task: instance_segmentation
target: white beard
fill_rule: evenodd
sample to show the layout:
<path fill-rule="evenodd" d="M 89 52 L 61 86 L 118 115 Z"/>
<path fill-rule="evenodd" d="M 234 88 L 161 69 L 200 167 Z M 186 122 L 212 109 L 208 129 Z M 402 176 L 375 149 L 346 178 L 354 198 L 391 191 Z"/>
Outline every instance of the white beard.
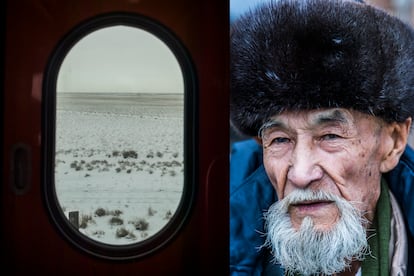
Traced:
<path fill-rule="evenodd" d="M 265 214 L 265 228 L 267 232 L 266 243 L 263 245 L 271 248 L 273 255 L 273 261 L 279 264 L 287 271 L 288 275 L 292 273 L 298 273 L 302 275 L 316 275 L 320 274 L 329 275 L 341 272 L 349 268 L 352 261 L 357 260 L 362 260 L 369 252 L 365 226 L 367 222 L 358 210 L 345 200 L 337 196 L 321 191 L 314 192 L 309 190 L 298 190 L 293 192 L 282 200 L 274 203 Z M 340 220 L 328 231 L 319 231 L 314 228 L 313 222 L 310 217 L 304 217 L 299 231 L 293 228 L 288 211 L 290 205 L 304 200 L 329 200 L 335 202 L 340 212 Z"/>

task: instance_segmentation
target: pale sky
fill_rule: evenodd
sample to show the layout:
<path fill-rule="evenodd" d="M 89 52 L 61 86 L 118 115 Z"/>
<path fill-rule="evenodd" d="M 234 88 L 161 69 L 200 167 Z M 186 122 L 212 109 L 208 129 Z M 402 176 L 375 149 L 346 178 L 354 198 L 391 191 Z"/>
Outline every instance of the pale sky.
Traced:
<path fill-rule="evenodd" d="M 63 62 L 58 76 L 57 87 L 57 92 L 122 92 L 163 93 L 184 93 L 183 76 L 179 64 L 174 55 L 169 49 L 164 42 L 151 33 L 137 28 L 125 26 L 114 26 L 104 28 L 93 32 L 81 39 L 69 52 Z"/>
<path fill-rule="evenodd" d="M 260 3 L 264 2 L 268 2 L 270 0 L 230 0 L 230 20 L 234 20 L 236 18 L 241 14 L 253 8 Z"/>

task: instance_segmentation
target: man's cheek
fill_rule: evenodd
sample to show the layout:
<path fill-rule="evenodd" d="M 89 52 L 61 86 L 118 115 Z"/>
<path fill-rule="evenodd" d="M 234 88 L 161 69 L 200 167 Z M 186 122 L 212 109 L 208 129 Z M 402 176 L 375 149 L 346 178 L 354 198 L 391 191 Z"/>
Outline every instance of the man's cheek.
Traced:
<path fill-rule="evenodd" d="M 265 170 L 268 177 L 278 196 L 278 198 L 281 198 L 283 194 L 283 191 L 285 187 L 286 183 L 286 173 L 283 172 L 287 170 L 281 167 L 273 165 L 275 164 L 271 162 L 266 162 L 266 160 L 265 159 L 264 164 Z M 278 162 L 278 164 L 282 164 L 284 163 Z"/>

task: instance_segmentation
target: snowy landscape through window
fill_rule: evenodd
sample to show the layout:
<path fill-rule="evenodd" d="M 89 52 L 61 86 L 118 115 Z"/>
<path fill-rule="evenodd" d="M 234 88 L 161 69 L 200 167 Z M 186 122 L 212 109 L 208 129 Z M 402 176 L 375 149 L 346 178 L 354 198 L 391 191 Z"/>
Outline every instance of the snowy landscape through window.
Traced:
<path fill-rule="evenodd" d="M 183 76 L 180 66 L 171 50 L 158 38 L 147 31 L 127 26 L 113 26 L 100 29 L 89 34 L 76 43 L 64 59 L 58 74 L 56 100 L 55 167 L 55 189 L 60 208 L 72 225 L 88 238 L 111 245 L 122 245 L 140 242 L 152 236 L 165 226 L 176 212 L 182 196 L 184 179 L 184 89 Z"/>

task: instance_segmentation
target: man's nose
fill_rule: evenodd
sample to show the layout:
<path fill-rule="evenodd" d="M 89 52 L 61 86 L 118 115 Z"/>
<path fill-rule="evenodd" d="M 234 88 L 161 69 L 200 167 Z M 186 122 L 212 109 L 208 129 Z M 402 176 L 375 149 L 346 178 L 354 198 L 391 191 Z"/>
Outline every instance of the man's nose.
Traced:
<path fill-rule="evenodd" d="M 317 155 L 316 150 L 311 147 L 313 146 L 306 144 L 297 144 L 294 149 L 291 157 L 290 164 L 287 177 L 288 181 L 299 188 L 306 188 L 312 183 L 321 179 L 323 175 L 323 171 L 319 164 L 319 159 Z"/>

